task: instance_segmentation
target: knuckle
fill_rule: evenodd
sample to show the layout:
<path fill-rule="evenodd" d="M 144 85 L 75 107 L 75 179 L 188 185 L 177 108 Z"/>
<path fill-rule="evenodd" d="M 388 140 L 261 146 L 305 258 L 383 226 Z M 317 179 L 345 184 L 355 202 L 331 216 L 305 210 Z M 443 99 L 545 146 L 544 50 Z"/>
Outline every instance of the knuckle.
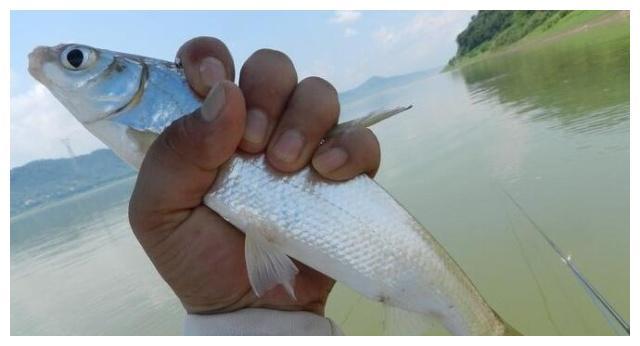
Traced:
<path fill-rule="evenodd" d="M 342 141 L 349 143 L 353 146 L 360 148 L 375 149 L 379 147 L 379 143 L 376 136 L 371 129 L 362 126 L 358 126 L 349 129 L 343 132 L 341 132 L 340 137 L 342 137 Z"/>
<path fill-rule="evenodd" d="M 332 96 L 337 96 L 337 91 L 333 85 L 329 82 L 321 77 L 315 76 L 311 76 L 303 79 L 300 83 L 300 87 L 304 87 L 304 88 L 308 87 L 322 90 Z"/>
<path fill-rule="evenodd" d="M 182 46 L 179 50 L 178 55 L 181 59 L 185 60 L 187 63 L 191 62 L 195 62 L 201 59 L 209 52 L 219 47 L 226 47 L 224 43 L 220 40 L 216 38 L 205 36 L 201 36 L 190 39 L 186 42 Z"/>
<path fill-rule="evenodd" d="M 275 61 L 279 61 L 288 64 L 293 65 L 291 59 L 284 53 L 280 51 L 272 49 L 266 48 L 262 48 L 257 50 L 252 54 L 251 58 L 260 59 L 269 59 Z"/>
<path fill-rule="evenodd" d="M 272 71 L 279 74 L 285 72 L 291 72 L 295 73 L 295 69 L 292 61 L 287 55 L 279 51 L 271 49 L 264 48 L 256 51 L 248 58 L 243 67 L 243 71 L 249 72 L 253 72 L 254 69 L 260 71 L 264 70 L 268 71 Z M 264 69 L 265 65 L 270 65 L 271 69 Z"/>
<path fill-rule="evenodd" d="M 185 45 L 190 48 L 196 47 L 203 45 L 207 45 L 213 43 L 221 43 L 221 41 L 215 38 L 208 36 L 198 36 L 189 40 Z"/>
<path fill-rule="evenodd" d="M 128 216 L 130 225 L 133 231 L 136 232 L 145 229 L 146 227 L 144 218 L 140 217 L 138 210 L 137 200 L 135 192 L 129 202 L 128 211 Z"/>
<path fill-rule="evenodd" d="M 381 155 L 379 142 L 373 131 L 365 127 L 357 127 L 349 131 L 344 133 L 341 142 L 346 146 L 350 147 L 350 150 L 353 154 L 354 163 L 358 166 L 368 170 L 377 168 L 380 162 L 380 157 Z"/>
<path fill-rule="evenodd" d="M 328 105 L 324 107 L 319 107 L 319 111 L 317 111 L 316 116 L 321 123 L 327 126 L 326 127 L 327 132 L 333 125 L 337 123 L 339 116 L 339 110 L 334 107 Z"/>
<path fill-rule="evenodd" d="M 152 231 L 158 227 L 158 219 L 152 216 L 150 211 L 144 208 L 144 202 L 139 201 L 144 198 L 138 188 L 139 182 L 137 182 L 136 187 L 129 202 L 128 209 L 128 215 L 129 223 L 133 232 L 136 234 L 140 234 Z"/>
<path fill-rule="evenodd" d="M 294 66 L 288 56 L 281 52 L 269 49 L 260 49 L 252 54 L 247 60 L 240 71 L 240 77 L 239 84 L 245 94 L 250 101 L 271 102 L 266 100 L 285 100 L 294 88 L 297 82 L 297 74 Z"/>
<path fill-rule="evenodd" d="M 361 134 L 362 132 L 363 141 L 363 145 L 369 149 L 375 151 L 379 157 L 380 148 L 380 145 L 376 135 L 375 134 L 371 129 L 364 127 L 362 127 Z"/>
<path fill-rule="evenodd" d="M 173 153 L 176 157 L 198 167 L 203 170 L 210 170 L 216 167 L 209 167 L 208 163 L 212 161 L 211 158 L 213 151 L 209 148 L 213 148 L 217 140 L 215 132 L 210 130 L 210 128 L 199 119 L 198 110 L 190 115 L 181 118 L 173 122 L 167 129 L 165 134 L 160 137 L 162 143 L 168 151 Z"/>
<path fill-rule="evenodd" d="M 189 142 L 193 140 L 191 135 L 189 136 L 187 128 L 185 124 L 187 117 L 183 117 L 171 123 L 171 124 L 160 137 L 158 143 L 164 146 L 164 148 L 171 152 L 175 153 L 179 157 L 184 157 L 185 152 L 185 148 L 190 144 Z"/>
<path fill-rule="evenodd" d="M 185 43 L 180 47 L 176 56 L 180 61 L 188 74 L 193 73 L 197 73 L 195 69 L 201 60 L 207 57 L 213 57 L 219 60 L 224 66 L 227 76 L 231 80 L 233 80 L 235 75 L 235 70 L 231 54 L 224 42 L 217 38 L 205 36 L 200 36 L 191 39 Z"/>
<path fill-rule="evenodd" d="M 294 93 L 293 101 L 291 106 L 299 111 L 319 118 L 327 123 L 332 125 L 336 123 L 338 119 L 340 110 L 338 95 L 336 90 L 328 81 L 316 76 L 303 79 L 298 85 Z"/>

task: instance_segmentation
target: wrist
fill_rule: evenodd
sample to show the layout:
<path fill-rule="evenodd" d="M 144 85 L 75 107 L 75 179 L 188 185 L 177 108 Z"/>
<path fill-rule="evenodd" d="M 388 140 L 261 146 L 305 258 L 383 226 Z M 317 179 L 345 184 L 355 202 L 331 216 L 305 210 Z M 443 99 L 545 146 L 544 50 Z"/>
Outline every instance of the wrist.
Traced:
<path fill-rule="evenodd" d="M 187 314 L 184 323 L 184 335 L 191 335 L 342 335 L 342 331 L 334 322 L 329 319 L 307 311 L 286 311 L 263 308 L 246 308 L 237 311 L 207 315 Z"/>
<path fill-rule="evenodd" d="M 250 308 L 275 310 L 292 312 L 299 311 L 312 313 L 321 317 L 325 317 L 325 306 L 328 298 L 328 294 L 320 297 L 302 294 L 294 300 L 282 289 L 278 288 L 268 292 L 264 296 L 258 297 L 250 290 L 246 293 L 240 296 L 232 296 L 217 300 L 212 301 L 210 296 L 203 299 L 198 299 L 194 297 L 184 298 L 180 299 L 187 313 L 194 315 L 203 315 L 224 314 Z"/>

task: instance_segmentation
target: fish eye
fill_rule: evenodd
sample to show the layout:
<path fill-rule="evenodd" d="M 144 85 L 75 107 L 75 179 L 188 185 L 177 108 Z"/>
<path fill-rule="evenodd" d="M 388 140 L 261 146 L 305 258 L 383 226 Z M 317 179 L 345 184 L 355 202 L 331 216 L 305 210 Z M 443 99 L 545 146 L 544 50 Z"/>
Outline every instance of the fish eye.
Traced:
<path fill-rule="evenodd" d="M 62 51 L 60 59 L 64 67 L 70 70 L 81 70 L 86 68 L 90 66 L 95 62 L 96 58 L 96 54 L 94 50 L 87 47 L 74 45 L 70 45 Z"/>

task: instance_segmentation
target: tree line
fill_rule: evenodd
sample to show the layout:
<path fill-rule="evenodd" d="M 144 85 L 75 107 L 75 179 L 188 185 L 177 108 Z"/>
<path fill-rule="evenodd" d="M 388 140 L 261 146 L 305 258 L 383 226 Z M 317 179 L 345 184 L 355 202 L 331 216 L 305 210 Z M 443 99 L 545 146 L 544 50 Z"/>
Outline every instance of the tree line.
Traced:
<path fill-rule="evenodd" d="M 522 38 L 535 29 L 544 24 L 547 28 L 572 11 L 535 11 L 531 10 L 515 11 L 501 10 L 497 11 L 491 10 L 480 11 L 472 17 L 466 29 L 459 34 L 456 39 L 458 46 L 456 57 L 449 62 L 453 63 L 457 58 L 465 56 L 472 56 L 482 52 L 512 43 Z"/>

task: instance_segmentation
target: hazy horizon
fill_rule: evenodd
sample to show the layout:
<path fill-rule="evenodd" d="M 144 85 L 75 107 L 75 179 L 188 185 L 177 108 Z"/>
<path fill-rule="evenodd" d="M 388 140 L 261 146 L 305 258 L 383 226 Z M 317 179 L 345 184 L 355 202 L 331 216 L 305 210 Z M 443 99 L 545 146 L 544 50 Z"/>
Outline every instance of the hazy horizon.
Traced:
<path fill-rule="evenodd" d="M 394 76 L 444 65 L 456 50 L 455 36 L 465 28 L 474 11 L 194 11 L 11 11 L 11 88 L 11 168 L 39 159 L 70 157 L 69 146 L 75 155 L 84 154 L 105 146 L 84 129 L 44 87 L 36 83 L 27 73 L 27 54 L 37 45 L 53 45 L 63 42 L 77 42 L 103 48 L 171 60 L 182 43 L 195 36 L 205 35 L 218 37 L 227 44 L 233 56 L 237 72 L 252 51 L 265 47 L 281 50 L 290 56 L 296 66 L 300 79 L 310 75 L 320 76 L 330 81 L 341 91 L 352 89 L 373 76 Z M 44 26 L 49 30 L 33 30 Z"/>

